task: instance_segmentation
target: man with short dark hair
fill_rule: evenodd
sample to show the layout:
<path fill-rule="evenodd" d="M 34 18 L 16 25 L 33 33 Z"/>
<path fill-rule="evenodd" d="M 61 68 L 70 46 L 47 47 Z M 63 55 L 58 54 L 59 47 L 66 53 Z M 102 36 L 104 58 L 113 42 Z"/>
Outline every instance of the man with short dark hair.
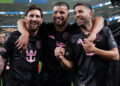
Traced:
<path fill-rule="evenodd" d="M 107 86 L 109 71 L 110 61 L 113 60 L 119 60 L 119 55 L 116 42 L 115 41 L 109 28 L 107 27 L 103 27 L 103 29 L 98 33 L 94 42 L 92 43 L 85 39 L 89 36 L 89 35 L 92 29 L 93 24 L 92 21 L 92 8 L 90 4 L 83 2 L 81 3 L 77 3 L 74 7 L 74 19 L 76 23 L 78 26 L 76 30 L 70 37 L 67 42 L 66 47 L 66 49 L 65 49 L 61 47 L 57 47 L 55 50 L 55 55 L 59 60 L 61 65 L 64 67 L 69 69 L 74 68 L 76 76 L 75 75 L 74 85 L 77 86 Z"/>
<path fill-rule="evenodd" d="M 22 52 L 19 51 L 15 44 L 16 41 L 20 36 L 21 35 L 20 32 L 16 31 L 9 34 L 11 35 L 7 36 L 7 37 L 4 44 L 3 45 L 0 55 L 5 59 L 9 59 L 10 61 L 10 68 L 9 72 L 5 73 L 4 74 L 4 86 L 39 86 L 39 78 L 38 67 L 38 63 L 42 54 L 42 38 L 40 32 L 38 35 L 38 30 L 42 22 L 42 11 L 39 7 L 35 5 L 31 5 L 28 9 L 26 13 L 25 19 L 27 30 L 30 36 L 29 35 L 29 40 L 28 44 L 27 49 Z M 38 38 L 39 36 L 39 40 Z"/>

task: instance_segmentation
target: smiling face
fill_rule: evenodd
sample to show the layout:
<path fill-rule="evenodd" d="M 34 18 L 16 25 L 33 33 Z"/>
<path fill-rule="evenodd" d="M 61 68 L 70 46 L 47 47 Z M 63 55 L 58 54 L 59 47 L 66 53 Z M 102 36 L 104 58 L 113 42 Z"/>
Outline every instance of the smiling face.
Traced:
<path fill-rule="evenodd" d="M 81 5 L 80 6 L 76 6 L 74 9 L 74 19 L 78 26 L 80 26 L 88 24 L 92 16 L 92 14 L 91 10 L 90 10 L 87 8 Z"/>
<path fill-rule="evenodd" d="M 67 7 L 65 6 L 54 6 L 53 9 L 53 21 L 55 25 L 56 26 L 61 27 L 65 25 L 66 25 L 69 15 L 69 11 Z"/>
<path fill-rule="evenodd" d="M 27 15 L 25 16 L 25 20 L 28 31 L 33 32 L 37 31 L 40 26 L 42 22 L 41 12 L 39 10 L 35 9 L 34 9 L 30 11 L 29 11 Z"/>

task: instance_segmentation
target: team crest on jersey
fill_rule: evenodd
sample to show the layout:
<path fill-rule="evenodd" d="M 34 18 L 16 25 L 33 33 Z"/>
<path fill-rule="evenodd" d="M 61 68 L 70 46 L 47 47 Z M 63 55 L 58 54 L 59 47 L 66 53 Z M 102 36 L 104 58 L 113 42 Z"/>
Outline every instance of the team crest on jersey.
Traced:
<path fill-rule="evenodd" d="M 96 40 L 94 41 L 98 42 L 102 40 L 102 35 L 98 34 L 96 36 Z"/>
<path fill-rule="evenodd" d="M 65 41 L 68 37 L 70 33 L 68 32 L 64 32 L 63 35 L 63 39 L 65 39 Z"/>
<path fill-rule="evenodd" d="M 48 35 L 49 38 L 54 39 L 55 39 L 55 36 L 53 35 Z"/>
<path fill-rule="evenodd" d="M 36 46 L 39 50 L 41 47 L 41 41 L 37 40 L 36 42 Z"/>
<path fill-rule="evenodd" d="M 58 42 L 57 40 L 56 45 L 58 47 L 66 47 L 66 44 L 62 42 Z"/>
<path fill-rule="evenodd" d="M 30 63 L 37 61 L 36 60 L 36 55 L 37 51 L 35 50 L 36 51 L 30 50 L 31 51 L 26 50 L 26 57 L 27 55 L 26 60 Z"/>

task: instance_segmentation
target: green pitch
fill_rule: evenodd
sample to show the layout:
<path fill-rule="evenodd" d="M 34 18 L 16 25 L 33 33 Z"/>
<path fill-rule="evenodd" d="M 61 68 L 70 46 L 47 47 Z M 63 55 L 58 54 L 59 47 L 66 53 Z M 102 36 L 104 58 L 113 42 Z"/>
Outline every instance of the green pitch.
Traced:
<path fill-rule="evenodd" d="M 13 0 L 0 0 L 0 3 L 13 3 Z"/>

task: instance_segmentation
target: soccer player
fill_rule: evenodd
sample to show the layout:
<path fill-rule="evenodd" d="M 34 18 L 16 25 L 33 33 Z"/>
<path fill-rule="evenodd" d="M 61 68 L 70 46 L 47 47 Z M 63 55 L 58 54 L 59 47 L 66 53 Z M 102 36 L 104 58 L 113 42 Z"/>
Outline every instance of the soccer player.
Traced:
<path fill-rule="evenodd" d="M 16 41 L 20 36 L 21 35 L 20 32 L 16 31 L 9 34 L 11 35 L 7 36 L 7 37 L 4 44 L 3 45 L 0 55 L 5 59 L 10 59 L 10 68 L 9 72 L 5 73 L 4 74 L 4 86 L 39 86 L 39 81 L 38 64 L 39 60 L 42 54 L 42 38 L 40 32 L 38 35 L 38 31 L 40 26 L 42 22 L 42 17 L 43 17 L 41 9 L 35 5 L 31 5 L 27 10 L 26 12 L 25 19 L 27 30 L 30 36 L 29 35 L 29 40 L 28 44 L 27 49 L 22 52 L 19 50 L 18 49 L 15 44 Z"/>

